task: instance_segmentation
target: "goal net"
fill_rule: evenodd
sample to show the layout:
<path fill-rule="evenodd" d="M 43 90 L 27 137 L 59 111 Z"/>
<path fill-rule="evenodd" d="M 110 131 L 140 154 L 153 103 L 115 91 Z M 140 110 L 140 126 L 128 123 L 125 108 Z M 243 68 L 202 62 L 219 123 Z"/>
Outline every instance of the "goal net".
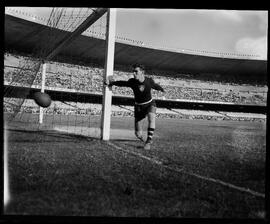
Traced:
<path fill-rule="evenodd" d="M 43 128 L 51 128 L 69 133 L 89 136 L 89 134 L 98 136 L 100 131 L 100 118 L 102 105 L 99 103 L 92 103 L 91 97 L 101 98 L 103 82 L 104 66 L 104 61 L 85 61 L 80 63 L 76 60 L 65 50 L 61 51 L 52 58 L 48 60 L 48 55 L 57 47 L 62 43 L 64 38 L 69 36 L 88 18 L 96 11 L 96 8 L 51 8 L 48 18 L 38 22 L 44 26 L 37 35 L 37 43 L 31 53 L 27 52 L 17 51 L 13 49 L 5 49 L 4 70 L 4 116 L 6 124 L 16 126 L 24 129 Z M 107 13 L 104 13 L 101 17 L 82 33 L 82 35 L 102 40 L 106 39 L 106 31 Z M 33 100 L 33 93 L 42 89 L 42 63 L 46 63 L 45 81 L 44 92 L 48 93 L 52 98 L 52 104 L 47 108 L 41 108 Z M 6 8 L 6 15 L 21 17 L 20 14 L 24 14 L 23 9 L 19 10 L 18 9 Z M 26 19 L 30 20 L 31 14 Z"/>

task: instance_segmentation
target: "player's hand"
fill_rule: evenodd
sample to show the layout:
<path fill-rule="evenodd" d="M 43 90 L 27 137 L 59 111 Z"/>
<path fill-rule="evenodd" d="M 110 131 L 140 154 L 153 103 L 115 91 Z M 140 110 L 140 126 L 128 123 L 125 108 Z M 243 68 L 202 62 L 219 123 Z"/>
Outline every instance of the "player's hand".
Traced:
<path fill-rule="evenodd" d="M 109 86 L 110 86 L 110 81 L 108 77 L 107 77 L 104 82 L 104 85 Z"/>

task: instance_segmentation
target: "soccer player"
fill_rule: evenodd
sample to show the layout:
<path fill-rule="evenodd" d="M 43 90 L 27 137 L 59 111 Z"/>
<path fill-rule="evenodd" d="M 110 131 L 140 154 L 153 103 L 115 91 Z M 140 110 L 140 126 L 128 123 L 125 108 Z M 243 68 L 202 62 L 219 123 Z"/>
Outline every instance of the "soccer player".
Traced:
<path fill-rule="evenodd" d="M 142 122 L 145 117 L 149 118 L 148 119 L 148 130 L 147 139 L 144 146 L 145 151 L 151 149 L 152 140 L 155 129 L 156 104 L 152 96 L 151 89 L 159 90 L 160 91 L 165 92 L 161 86 L 154 82 L 154 80 L 145 76 L 145 69 L 143 65 L 136 64 L 132 66 L 134 75 L 134 78 L 131 78 L 127 81 L 110 81 L 108 78 L 105 82 L 106 85 L 111 86 L 128 87 L 132 88 L 134 93 L 135 103 L 134 109 L 135 119 L 135 134 L 137 138 L 144 142 L 142 134 Z"/>

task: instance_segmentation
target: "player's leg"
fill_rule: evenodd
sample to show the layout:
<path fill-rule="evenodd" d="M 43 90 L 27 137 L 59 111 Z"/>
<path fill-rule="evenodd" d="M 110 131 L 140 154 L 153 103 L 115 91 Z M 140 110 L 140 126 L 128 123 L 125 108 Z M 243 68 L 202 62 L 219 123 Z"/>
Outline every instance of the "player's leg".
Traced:
<path fill-rule="evenodd" d="M 148 123 L 148 127 L 147 138 L 146 143 L 144 148 L 146 149 L 150 149 L 151 146 L 150 145 L 152 144 L 152 140 L 154 133 L 156 125 L 155 121 L 156 117 L 156 109 L 155 105 L 152 105 L 149 110 L 148 115 L 147 113 Z"/>
<path fill-rule="evenodd" d="M 143 120 L 145 116 L 143 116 L 143 114 L 142 107 L 137 105 L 136 105 L 134 109 L 135 113 L 134 112 L 135 118 L 135 134 L 138 139 L 142 141 L 144 141 L 143 138 Z"/>
<path fill-rule="evenodd" d="M 135 117 L 135 134 L 138 139 L 142 141 L 144 141 L 143 138 L 143 119 L 140 119 Z"/>
<path fill-rule="evenodd" d="M 152 141 L 153 136 L 155 129 L 155 120 L 156 114 L 152 112 L 149 112 L 147 116 L 148 118 L 148 130 L 147 141 Z"/>

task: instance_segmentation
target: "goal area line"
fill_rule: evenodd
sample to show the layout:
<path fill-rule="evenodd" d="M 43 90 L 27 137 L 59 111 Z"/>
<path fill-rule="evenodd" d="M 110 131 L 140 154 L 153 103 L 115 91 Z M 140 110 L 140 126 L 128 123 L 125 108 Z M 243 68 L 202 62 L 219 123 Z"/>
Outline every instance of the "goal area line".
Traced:
<path fill-rule="evenodd" d="M 149 161 L 171 171 L 184 174 L 191 176 L 210 182 L 214 183 L 219 184 L 226 187 L 242 192 L 250 194 L 250 195 L 262 198 L 265 198 L 265 194 L 246 188 L 234 185 L 235 184 L 228 183 L 221 180 L 209 177 L 204 176 L 191 172 L 185 171 L 185 169 L 183 168 L 177 169 L 179 168 L 173 168 L 162 163 L 164 162 L 157 160 L 153 158 L 148 157 L 139 153 L 128 150 L 121 147 L 109 141 L 105 143 L 114 148 L 124 152 L 141 158 Z"/>

